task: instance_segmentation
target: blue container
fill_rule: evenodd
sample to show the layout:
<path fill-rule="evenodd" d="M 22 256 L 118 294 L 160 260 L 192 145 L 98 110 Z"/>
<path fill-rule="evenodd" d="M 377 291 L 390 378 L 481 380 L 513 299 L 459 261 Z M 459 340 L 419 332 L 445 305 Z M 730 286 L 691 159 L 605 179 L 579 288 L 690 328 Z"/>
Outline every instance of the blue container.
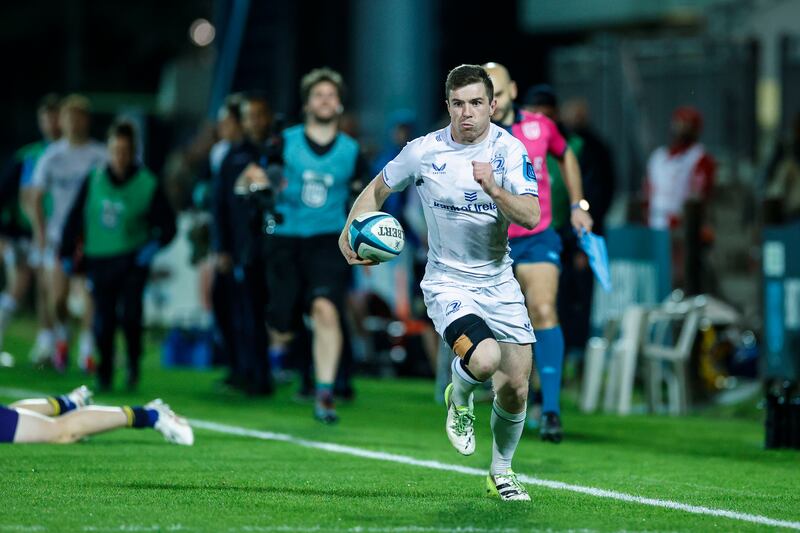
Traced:
<path fill-rule="evenodd" d="M 201 369 L 211 368 L 213 351 L 213 336 L 211 330 L 194 328 L 175 328 L 170 330 L 162 346 L 162 367 L 189 367 Z"/>

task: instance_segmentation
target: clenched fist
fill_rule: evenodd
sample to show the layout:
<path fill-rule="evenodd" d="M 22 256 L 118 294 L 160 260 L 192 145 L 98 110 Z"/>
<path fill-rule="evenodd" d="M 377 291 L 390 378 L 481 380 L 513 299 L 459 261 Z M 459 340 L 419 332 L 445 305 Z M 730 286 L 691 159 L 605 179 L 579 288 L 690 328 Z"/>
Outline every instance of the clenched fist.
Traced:
<path fill-rule="evenodd" d="M 495 193 L 499 188 L 495 180 L 492 164 L 488 162 L 484 162 L 472 161 L 474 179 L 490 197 L 494 197 Z"/>

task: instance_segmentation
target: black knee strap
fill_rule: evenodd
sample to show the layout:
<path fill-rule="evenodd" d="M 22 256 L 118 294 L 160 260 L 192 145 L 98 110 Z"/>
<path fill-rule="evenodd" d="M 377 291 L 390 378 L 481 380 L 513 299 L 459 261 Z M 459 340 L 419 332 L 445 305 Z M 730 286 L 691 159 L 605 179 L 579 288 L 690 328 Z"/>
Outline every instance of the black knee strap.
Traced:
<path fill-rule="evenodd" d="M 469 314 L 459 318 L 450 324 L 445 330 L 444 335 L 446 341 L 450 346 L 456 355 L 462 359 L 468 365 L 471 356 L 479 343 L 483 340 L 489 338 L 494 339 L 494 335 L 482 318 L 474 314 Z"/>

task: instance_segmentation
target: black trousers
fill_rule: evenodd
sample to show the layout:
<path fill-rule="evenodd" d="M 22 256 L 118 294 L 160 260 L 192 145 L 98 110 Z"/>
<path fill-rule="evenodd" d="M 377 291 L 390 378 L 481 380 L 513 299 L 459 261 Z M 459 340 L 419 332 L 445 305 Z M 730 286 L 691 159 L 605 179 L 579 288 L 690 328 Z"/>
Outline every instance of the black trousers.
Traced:
<path fill-rule="evenodd" d="M 576 256 L 586 256 L 580 248 L 572 228 L 568 226 L 560 231 L 562 239 L 563 249 L 561 256 L 562 263 L 557 300 L 557 306 L 559 319 L 564 335 L 566 352 L 573 350 L 583 352 L 590 336 L 590 328 L 591 310 L 593 295 L 594 277 L 587 260 L 578 262 L 580 266 L 576 265 Z"/>
<path fill-rule="evenodd" d="M 243 383 L 243 376 L 241 372 L 240 363 L 236 356 L 234 326 L 235 296 L 236 286 L 233 274 L 215 272 L 212 287 L 212 308 L 214 320 L 214 326 L 215 360 L 225 364 L 229 370 L 228 380 L 231 384 L 239 386 Z"/>
<path fill-rule="evenodd" d="M 127 380 L 129 386 L 137 386 L 140 376 L 140 361 L 142 353 L 142 337 L 143 293 L 149 270 L 136 265 L 134 255 L 126 254 L 99 259 L 93 258 L 87 262 L 87 273 L 95 309 L 93 321 L 93 331 L 100 358 L 98 369 L 98 380 L 101 388 L 110 388 L 113 380 L 114 366 L 114 341 L 117 328 L 121 328 L 126 342 L 128 366 Z"/>
<path fill-rule="evenodd" d="M 242 387 L 247 393 L 255 395 L 270 395 L 274 388 L 268 354 L 268 337 L 266 319 L 267 291 L 264 265 L 259 262 L 255 262 L 248 266 L 238 267 L 235 277 L 233 327 L 235 357 L 243 383 Z"/>

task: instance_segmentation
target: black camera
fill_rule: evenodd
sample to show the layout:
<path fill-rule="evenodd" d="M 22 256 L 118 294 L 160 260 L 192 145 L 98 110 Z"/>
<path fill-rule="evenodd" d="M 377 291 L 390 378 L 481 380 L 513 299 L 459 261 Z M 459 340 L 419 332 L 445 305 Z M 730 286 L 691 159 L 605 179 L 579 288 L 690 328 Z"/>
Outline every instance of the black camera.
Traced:
<path fill-rule="evenodd" d="M 246 187 L 237 187 L 235 193 L 245 199 L 253 208 L 258 216 L 258 220 L 259 230 L 268 235 L 273 234 L 277 225 L 283 223 L 283 215 L 276 210 L 276 196 L 275 191 L 280 188 L 282 179 L 282 165 L 276 164 L 270 164 L 265 170 L 268 180 L 268 185 L 252 184 Z"/>
<path fill-rule="evenodd" d="M 277 201 L 276 194 L 282 188 L 283 174 L 283 160 L 282 156 L 283 146 L 281 133 L 285 125 L 283 117 L 277 116 L 272 135 L 262 147 L 259 162 L 267 177 L 267 184 L 250 184 L 249 186 L 237 187 L 235 193 L 243 197 L 247 202 L 251 204 L 258 217 L 258 231 L 271 236 L 274 232 L 276 227 L 283 222 L 283 215 L 277 212 L 276 205 Z"/>

